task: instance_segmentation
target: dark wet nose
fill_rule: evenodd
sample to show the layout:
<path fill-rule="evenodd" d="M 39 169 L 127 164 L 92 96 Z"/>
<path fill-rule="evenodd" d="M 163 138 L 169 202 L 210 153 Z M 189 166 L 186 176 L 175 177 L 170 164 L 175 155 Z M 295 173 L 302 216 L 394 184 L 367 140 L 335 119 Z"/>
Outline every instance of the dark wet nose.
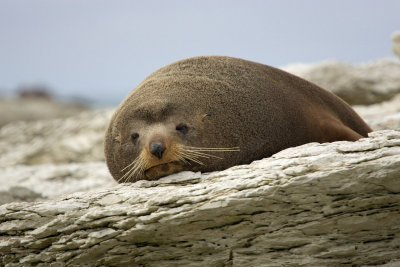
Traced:
<path fill-rule="evenodd" d="M 165 149 L 164 144 L 163 146 L 162 142 L 153 142 L 155 143 L 151 143 L 150 148 L 150 152 L 154 155 L 158 157 L 160 160 L 162 157 L 162 155 Z"/>

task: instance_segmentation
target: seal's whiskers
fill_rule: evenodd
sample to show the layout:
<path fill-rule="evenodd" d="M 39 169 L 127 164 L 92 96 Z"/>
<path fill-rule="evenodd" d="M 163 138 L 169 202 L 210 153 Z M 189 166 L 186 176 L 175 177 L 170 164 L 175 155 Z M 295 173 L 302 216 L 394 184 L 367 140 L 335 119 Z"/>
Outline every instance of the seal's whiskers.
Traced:
<path fill-rule="evenodd" d="M 240 151 L 240 147 L 221 148 L 215 148 L 197 147 L 187 146 L 183 146 L 186 150 L 197 151 L 212 151 L 229 152 L 238 152 Z"/>
<path fill-rule="evenodd" d="M 204 152 L 236 152 L 240 151 L 240 147 L 222 148 L 211 148 L 199 147 L 185 146 L 181 145 L 179 147 L 177 155 L 179 155 L 178 158 L 185 163 L 185 162 L 190 161 L 192 161 L 201 165 L 205 165 L 204 164 L 200 159 L 201 158 L 214 158 L 223 159 L 223 158 L 212 154 L 206 153 Z M 186 160 L 184 161 L 182 159 L 182 158 Z"/>
<path fill-rule="evenodd" d="M 122 168 L 121 172 L 125 170 L 125 169 L 129 169 L 128 170 L 118 181 L 119 182 L 123 182 L 125 183 L 131 180 L 132 177 L 137 177 L 144 172 L 144 166 L 145 166 L 143 157 L 144 156 L 140 155 L 139 156 L 123 169 Z"/>
<path fill-rule="evenodd" d="M 191 162 L 186 159 L 181 155 L 177 153 L 173 154 L 176 155 L 174 156 L 180 160 L 178 161 L 182 161 L 184 164 L 191 165 L 190 163 Z"/>

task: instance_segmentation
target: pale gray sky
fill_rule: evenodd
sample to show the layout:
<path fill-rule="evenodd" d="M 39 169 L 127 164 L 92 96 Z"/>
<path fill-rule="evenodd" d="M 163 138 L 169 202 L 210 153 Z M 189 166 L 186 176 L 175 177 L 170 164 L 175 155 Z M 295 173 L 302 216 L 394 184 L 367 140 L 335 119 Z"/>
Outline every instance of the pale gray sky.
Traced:
<path fill-rule="evenodd" d="M 0 0 L 0 90 L 4 92 L 13 90 L 20 85 L 44 83 L 54 89 L 54 93 L 63 96 L 83 96 L 102 103 L 117 104 L 142 80 L 153 71 L 169 63 L 187 57 L 203 55 L 224 55 L 243 58 L 275 66 L 281 66 L 296 62 L 316 62 L 328 59 L 334 59 L 352 63 L 359 63 L 383 57 L 392 57 L 390 34 L 396 30 L 400 30 L 400 0 L 394 0 L 257 0 L 199 0 L 149 0 L 145 1 L 109 0 Z"/>

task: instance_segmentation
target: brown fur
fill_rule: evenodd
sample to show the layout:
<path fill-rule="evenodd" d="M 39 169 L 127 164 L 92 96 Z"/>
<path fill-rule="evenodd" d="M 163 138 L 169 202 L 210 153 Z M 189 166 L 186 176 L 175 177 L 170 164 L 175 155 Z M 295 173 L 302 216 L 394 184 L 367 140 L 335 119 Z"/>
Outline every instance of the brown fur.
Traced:
<path fill-rule="evenodd" d="M 276 68 L 236 58 L 211 56 L 191 58 L 173 63 L 154 72 L 138 85 L 119 106 L 111 121 L 105 137 L 105 152 L 107 164 L 112 175 L 118 182 L 131 182 L 141 179 L 156 179 L 179 170 L 189 170 L 206 172 L 220 170 L 236 165 L 245 164 L 271 155 L 283 149 L 311 142 L 329 142 L 339 140 L 349 140 L 353 141 L 366 136 L 372 130 L 354 111 L 350 106 L 331 93 L 307 81 Z M 201 160 L 204 165 L 193 162 L 180 163 L 175 152 L 179 151 L 180 145 L 196 147 L 219 148 L 240 147 L 240 152 L 207 152 L 222 158 L 210 158 Z M 146 175 L 141 174 L 121 180 L 126 168 L 139 155 L 143 156 L 146 167 L 161 166 L 149 170 Z M 166 147 L 163 157 L 159 159 L 149 152 L 149 145 L 156 140 L 162 142 Z M 185 123 L 188 127 L 188 132 L 184 135 L 174 128 L 180 123 Z M 136 142 L 130 141 L 133 132 L 140 134 Z"/>

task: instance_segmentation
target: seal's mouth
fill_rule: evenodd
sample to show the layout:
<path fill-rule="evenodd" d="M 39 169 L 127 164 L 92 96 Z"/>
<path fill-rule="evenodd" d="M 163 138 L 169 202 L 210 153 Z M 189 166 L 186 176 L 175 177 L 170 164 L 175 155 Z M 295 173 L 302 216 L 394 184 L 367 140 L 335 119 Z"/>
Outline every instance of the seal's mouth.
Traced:
<path fill-rule="evenodd" d="M 144 173 L 147 178 L 152 180 L 157 179 L 180 171 L 184 168 L 183 167 L 182 163 L 176 161 L 172 161 L 172 162 L 165 163 L 153 166 L 145 170 Z"/>
<path fill-rule="evenodd" d="M 145 172 L 150 171 L 153 169 L 159 169 L 163 171 L 168 171 L 170 167 L 170 165 L 181 165 L 180 163 L 176 161 L 171 161 L 173 162 L 169 162 L 156 165 L 149 168 L 145 170 Z"/>

